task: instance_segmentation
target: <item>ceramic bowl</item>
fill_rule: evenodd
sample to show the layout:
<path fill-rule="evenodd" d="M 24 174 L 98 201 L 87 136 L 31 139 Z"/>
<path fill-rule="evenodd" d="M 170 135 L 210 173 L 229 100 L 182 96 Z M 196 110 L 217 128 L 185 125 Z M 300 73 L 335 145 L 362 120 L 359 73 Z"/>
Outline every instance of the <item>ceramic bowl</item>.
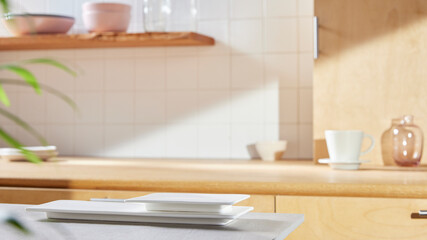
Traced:
<path fill-rule="evenodd" d="M 82 5 L 83 12 L 89 12 L 94 11 L 99 12 L 103 11 L 114 12 L 130 12 L 131 8 L 131 6 L 126 4 L 116 3 L 103 3 L 91 2 L 87 2 Z"/>
<path fill-rule="evenodd" d="M 262 160 L 267 161 L 273 161 L 281 159 L 281 158 L 286 150 L 287 146 L 287 141 L 261 141 L 256 143 L 255 147 Z"/>
<path fill-rule="evenodd" d="M 68 32 L 76 20 L 72 17 L 58 15 L 38 14 L 8 14 L 2 18 L 3 23 L 9 31 L 11 33 L 15 36 L 21 36 L 33 34 L 64 34 Z"/>
<path fill-rule="evenodd" d="M 131 6 L 126 4 L 110 3 L 89 3 L 91 2 L 83 4 L 83 22 L 86 29 L 90 32 L 102 33 L 103 32 L 126 32 L 128 28 L 130 22 L 131 16 L 130 12 L 131 10 Z"/>
<path fill-rule="evenodd" d="M 90 32 L 102 33 L 103 32 L 126 32 L 128 28 L 130 20 L 130 14 L 126 14 L 117 12 L 89 12 L 83 14 L 83 21 L 86 29 Z"/>

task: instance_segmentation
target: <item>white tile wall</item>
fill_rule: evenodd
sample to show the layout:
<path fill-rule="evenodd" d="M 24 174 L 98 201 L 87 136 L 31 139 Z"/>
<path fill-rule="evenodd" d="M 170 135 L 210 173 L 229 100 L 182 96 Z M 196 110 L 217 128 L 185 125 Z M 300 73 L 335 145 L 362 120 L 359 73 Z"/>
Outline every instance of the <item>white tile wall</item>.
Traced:
<path fill-rule="evenodd" d="M 198 63 L 198 84 L 199 88 L 204 90 L 211 89 L 228 89 L 230 85 L 230 56 L 200 56 Z"/>
<path fill-rule="evenodd" d="M 234 19 L 255 18 L 259 18 L 263 16 L 263 0 L 231 0 L 231 17 Z"/>
<path fill-rule="evenodd" d="M 165 126 L 167 125 L 161 124 L 146 124 L 144 125 L 135 125 L 134 132 L 135 136 L 133 140 L 135 148 L 135 156 L 139 157 L 160 158 L 165 157 L 166 151 L 166 135 Z"/>
<path fill-rule="evenodd" d="M 263 66 L 263 55 L 238 55 L 232 57 L 231 68 L 231 87 L 234 89 L 246 89 L 244 88 L 258 89 L 262 88 L 263 84 L 263 71 L 264 73 Z"/>
<path fill-rule="evenodd" d="M 78 104 L 80 112 L 73 112 L 66 105 L 50 95 L 36 96 L 32 90 L 20 87 L 6 87 L 13 104 L 10 110 L 28 121 L 52 143 L 58 146 L 61 154 L 68 155 L 119 157 L 242 159 L 258 157 L 253 144 L 259 140 L 287 139 L 289 143 L 285 158 L 310 158 L 312 153 L 312 30 L 313 0 L 197 0 L 198 14 L 196 24 L 197 31 L 216 38 L 216 45 L 208 47 L 141 48 L 0 52 L 0 62 L 47 56 L 62 60 L 79 71 L 78 78 L 70 77 L 56 69 L 40 65 L 30 67 L 41 81 L 55 87 L 70 95 Z M 57 1 L 53 0 L 19 0 L 14 8 L 18 11 L 44 12 L 73 15 L 78 17 L 72 33 L 84 32 L 84 27 L 80 17 L 82 0 Z M 37 141 L 7 119 L 1 118 L 0 124 L 25 144 L 35 145 Z M 142 1 L 132 0 L 119 0 L 130 4 L 134 7 L 130 31 L 142 31 Z M 11 73 L 0 72 L 1 77 L 15 77 Z M 0 34 L 6 35 L 5 29 L 1 27 Z"/>
<path fill-rule="evenodd" d="M 166 93 L 163 91 L 154 90 L 150 91 L 139 92 L 135 97 L 135 123 L 140 124 L 152 124 L 165 123 L 166 119 Z"/>
<path fill-rule="evenodd" d="M 234 54 L 242 54 L 257 53 L 261 53 L 263 49 L 263 21 L 260 17 L 259 19 L 243 20 L 235 20 L 230 22 L 231 29 L 230 30 L 230 46 Z"/>
<path fill-rule="evenodd" d="M 297 20 L 294 18 L 269 18 L 264 21 L 264 51 L 269 53 L 290 52 L 296 52 L 297 50 L 298 35 L 297 26 Z"/>
<path fill-rule="evenodd" d="M 266 0 L 265 3 L 265 16 L 274 18 L 275 17 L 295 17 L 297 14 L 297 1 L 293 0 Z"/>

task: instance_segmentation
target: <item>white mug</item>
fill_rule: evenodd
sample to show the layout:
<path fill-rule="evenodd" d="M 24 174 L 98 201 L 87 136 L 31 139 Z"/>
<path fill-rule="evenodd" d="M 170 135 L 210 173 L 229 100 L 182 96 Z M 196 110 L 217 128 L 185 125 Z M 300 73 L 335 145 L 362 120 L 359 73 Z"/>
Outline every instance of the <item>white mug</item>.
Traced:
<path fill-rule="evenodd" d="M 369 153 L 374 148 L 375 142 L 374 138 L 370 135 L 366 134 L 362 131 L 358 130 L 326 130 L 325 135 L 329 156 L 331 162 L 359 162 L 359 156 Z M 363 140 L 366 137 L 371 140 L 371 144 L 367 150 L 361 152 L 361 147 Z"/>

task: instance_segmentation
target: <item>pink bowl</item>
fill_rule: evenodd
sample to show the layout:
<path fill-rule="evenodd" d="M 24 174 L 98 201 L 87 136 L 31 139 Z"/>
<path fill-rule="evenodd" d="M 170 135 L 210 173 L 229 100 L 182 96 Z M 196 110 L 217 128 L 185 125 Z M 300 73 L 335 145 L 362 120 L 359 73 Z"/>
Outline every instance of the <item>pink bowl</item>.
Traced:
<path fill-rule="evenodd" d="M 131 19 L 130 13 L 114 12 L 84 12 L 83 15 L 83 21 L 86 29 L 90 32 L 95 32 L 99 33 L 106 32 L 126 32 L 128 28 L 130 21 L 130 17 Z"/>
<path fill-rule="evenodd" d="M 62 16 L 58 15 L 36 14 L 8 14 L 2 18 L 2 22 L 11 33 L 16 36 L 20 36 L 34 34 L 64 34 L 68 32 L 73 25 L 75 21 L 74 17 Z"/>
<path fill-rule="evenodd" d="M 83 12 L 94 11 L 100 11 L 119 12 L 130 12 L 131 8 L 131 6 L 126 4 L 116 3 L 101 3 L 91 2 L 87 2 L 83 4 Z"/>

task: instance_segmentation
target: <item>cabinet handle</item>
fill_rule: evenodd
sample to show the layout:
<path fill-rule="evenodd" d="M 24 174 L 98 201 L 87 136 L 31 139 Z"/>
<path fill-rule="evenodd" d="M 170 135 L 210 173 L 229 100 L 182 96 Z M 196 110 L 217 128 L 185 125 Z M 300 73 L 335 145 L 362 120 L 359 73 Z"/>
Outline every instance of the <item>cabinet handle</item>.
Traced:
<path fill-rule="evenodd" d="M 319 43 L 318 39 L 319 35 L 318 30 L 319 26 L 318 22 L 318 18 L 319 17 L 315 16 L 313 18 L 313 39 L 314 37 L 313 46 L 313 51 L 314 59 L 318 59 L 319 53 Z"/>
<path fill-rule="evenodd" d="M 411 219 L 427 219 L 427 215 L 425 214 L 425 210 L 420 210 L 419 212 L 415 213 L 411 213 Z"/>

